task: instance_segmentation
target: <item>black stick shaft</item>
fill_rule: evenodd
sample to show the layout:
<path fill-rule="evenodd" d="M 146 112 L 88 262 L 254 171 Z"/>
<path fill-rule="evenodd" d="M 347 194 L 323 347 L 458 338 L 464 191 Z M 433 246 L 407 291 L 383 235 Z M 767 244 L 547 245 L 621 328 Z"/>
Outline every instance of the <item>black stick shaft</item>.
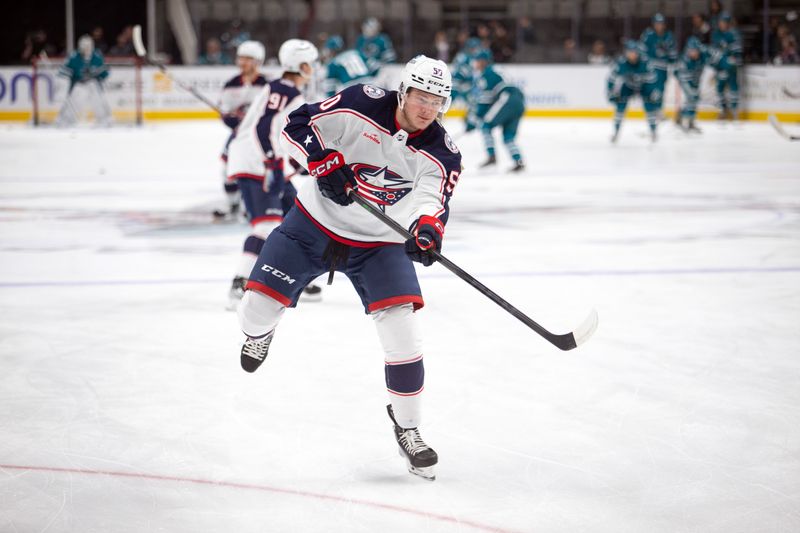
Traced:
<path fill-rule="evenodd" d="M 537 323 L 475 278 L 438 252 L 431 251 L 437 261 L 457 276 L 469 284 L 530 328 L 549 342 L 562 350 L 570 350 L 578 346 L 572 333 L 560 335 L 552 333 Z M 393 219 L 372 205 L 354 191 L 350 196 L 357 203 L 406 239 L 414 238 L 412 234 Z"/>

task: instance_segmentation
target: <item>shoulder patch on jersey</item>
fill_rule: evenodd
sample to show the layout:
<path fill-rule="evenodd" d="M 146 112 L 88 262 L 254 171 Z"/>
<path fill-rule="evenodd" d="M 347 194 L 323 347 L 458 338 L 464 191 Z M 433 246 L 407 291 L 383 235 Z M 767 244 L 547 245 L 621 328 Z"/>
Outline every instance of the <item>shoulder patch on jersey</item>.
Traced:
<path fill-rule="evenodd" d="M 445 143 L 447 147 L 451 152 L 455 153 L 459 153 L 459 150 L 450 136 L 447 132 L 445 132 L 444 137 Z"/>
<path fill-rule="evenodd" d="M 382 98 L 386 94 L 384 90 L 378 87 L 371 85 L 364 85 L 363 88 L 364 93 L 371 98 L 378 99 Z"/>

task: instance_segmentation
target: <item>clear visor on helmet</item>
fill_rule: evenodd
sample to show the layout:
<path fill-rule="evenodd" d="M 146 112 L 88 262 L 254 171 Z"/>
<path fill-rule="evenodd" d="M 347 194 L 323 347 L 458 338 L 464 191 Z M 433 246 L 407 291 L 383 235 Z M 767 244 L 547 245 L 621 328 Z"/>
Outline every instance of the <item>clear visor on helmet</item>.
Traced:
<path fill-rule="evenodd" d="M 406 88 L 403 92 L 405 100 L 415 105 L 436 111 L 438 113 L 445 113 L 448 109 L 451 101 L 450 97 L 446 97 L 423 91 L 420 89 L 409 90 L 412 88 Z"/>

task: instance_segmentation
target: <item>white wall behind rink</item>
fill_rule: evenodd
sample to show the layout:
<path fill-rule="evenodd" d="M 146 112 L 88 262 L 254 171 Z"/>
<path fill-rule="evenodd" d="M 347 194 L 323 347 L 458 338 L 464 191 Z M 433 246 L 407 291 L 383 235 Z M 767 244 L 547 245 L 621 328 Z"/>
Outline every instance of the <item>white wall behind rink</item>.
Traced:
<path fill-rule="evenodd" d="M 527 115 L 562 117 L 611 117 L 612 109 L 605 97 L 606 78 L 611 67 L 587 65 L 512 65 L 497 65 L 497 69 L 509 80 L 519 85 L 526 95 Z M 800 120 L 800 100 L 789 95 L 800 95 L 800 66 L 749 66 L 741 73 L 742 107 L 746 118 L 764 120 L 769 113 L 775 113 L 784 120 Z M 143 91 L 142 96 L 145 119 L 178 119 L 213 118 L 215 113 L 178 86 L 154 67 L 143 67 L 142 72 Z M 24 67 L 0 67 L 0 120 L 29 120 L 31 115 L 31 69 Z M 168 69 L 175 78 L 194 87 L 215 102 L 225 82 L 237 73 L 236 67 L 175 66 Z M 118 66 L 112 69 L 106 85 L 110 103 L 116 115 L 129 112 L 135 108 L 134 67 Z M 53 68 L 42 73 L 38 85 L 42 100 L 42 113 L 55 113 L 66 95 L 67 83 Z M 707 68 L 702 83 L 701 115 L 711 116 L 716 98 L 712 70 Z M 394 89 L 399 83 L 400 66 L 392 65 L 382 71 L 378 84 Z M 680 99 L 674 77 L 669 78 L 665 99 L 667 111 L 675 109 Z M 280 73 L 277 67 L 267 67 L 263 70 L 269 79 Z M 641 103 L 635 102 L 630 106 L 634 116 L 641 115 Z M 459 114 L 459 106 L 454 106 L 453 114 Z"/>

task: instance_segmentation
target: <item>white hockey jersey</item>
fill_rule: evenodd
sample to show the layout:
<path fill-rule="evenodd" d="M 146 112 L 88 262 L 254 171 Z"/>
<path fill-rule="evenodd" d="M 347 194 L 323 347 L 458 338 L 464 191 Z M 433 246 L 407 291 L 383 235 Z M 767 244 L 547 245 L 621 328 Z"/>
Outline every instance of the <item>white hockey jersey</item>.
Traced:
<path fill-rule="evenodd" d="M 253 102 L 236 131 L 235 137 L 229 145 L 227 171 L 230 180 L 242 178 L 257 179 L 263 180 L 266 174 L 265 165 L 274 166 L 271 160 L 280 160 L 283 156 L 283 152 L 278 142 L 278 138 L 287 119 L 288 113 L 305 103 L 305 99 L 293 82 L 283 79 L 278 79 L 270 82 L 265 86 Z"/>
<path fill-rule="evenodd" d="M 303 105 L 289 115 L 281 137 L 281 142 L 290 156 L 307 168 L 307 156 L 326 149 L 338 150 L 353 170 L 358 182 L 358 194 L 370 201 L 409 230 L 421 215 L 435 216 L 446 224 L 449 213 L 449 202 L 461 171 L 461 156 L 458 149 L 442 126 L 437 121 L 423 131 L 410 134 L 399 128 L 394 116 L 398 105 L 396 91 L 387 91 L 376 86 L 359 84 L 350 87 L 320 103 Z M 356 247 L 367 247 L 403 242 L 403 238 L 358 205 L 341 206 L 322 196 L 314 180 L 310 180 L 300 190 L 295 204 L 319 227 L 334 239 Z"/>
<path fill-rule="evenodd" d="M 246 83 L 241 75 L 237 75 L 228 81 L 224 86 L 219 103 L 219 107 L 222 114 L 221 118 L 226 125 L 232 129 L 236 128 L 252 102 L 262 90 L 267 81 L 263 75 L 258 75 L 252 83 Z"/>

